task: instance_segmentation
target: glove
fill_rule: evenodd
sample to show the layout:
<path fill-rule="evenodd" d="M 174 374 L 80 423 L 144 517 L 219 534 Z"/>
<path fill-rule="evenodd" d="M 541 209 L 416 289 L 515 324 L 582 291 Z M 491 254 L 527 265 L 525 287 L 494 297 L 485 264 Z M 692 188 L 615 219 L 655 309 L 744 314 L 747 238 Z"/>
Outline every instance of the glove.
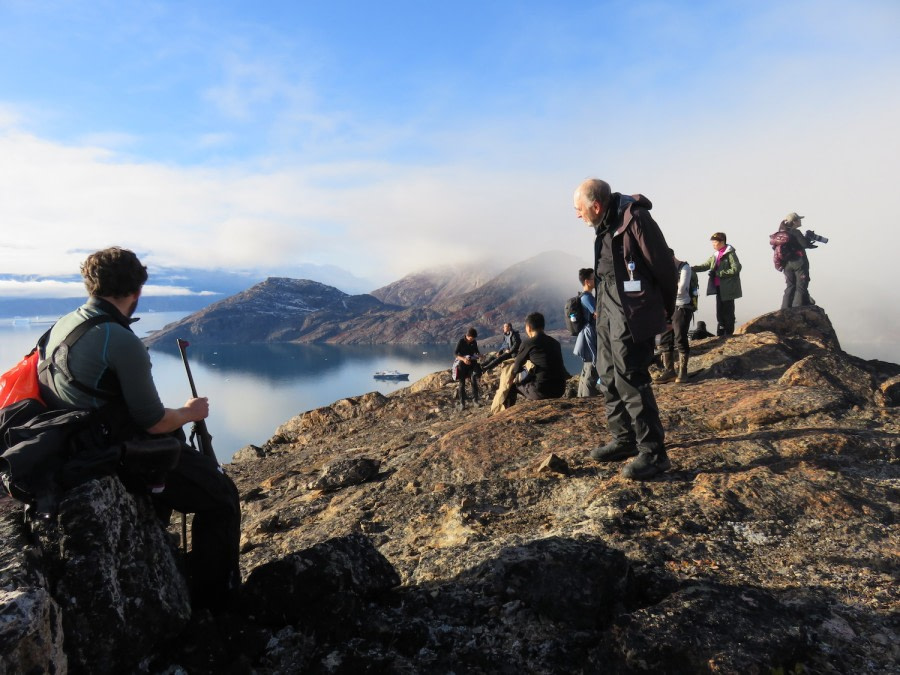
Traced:
<path fill-rule="evenodd" d="M 709 270 L 708 275 L 710 278 L 714 278 L 716 276 L 716 272 L 714 269 L 710 269 L 712 270 Z"/>

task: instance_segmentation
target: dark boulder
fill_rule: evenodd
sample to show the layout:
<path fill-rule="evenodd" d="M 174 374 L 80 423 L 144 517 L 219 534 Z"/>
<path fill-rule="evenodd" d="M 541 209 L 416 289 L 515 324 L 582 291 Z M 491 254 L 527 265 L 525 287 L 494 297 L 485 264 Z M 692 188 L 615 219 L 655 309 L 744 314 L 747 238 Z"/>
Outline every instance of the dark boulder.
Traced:
<path fill-rule="evenodd" d="M 27 536 L 22 525 L 16 537 L 29 554 L 17 576 L 18 589 L 14 597 L 6 596 L 0 610 L 3 615 L 30 616 L 29 641 L 45 643 L 47 654 L 55 656 L 42 668 L 47 672 L 125 672 L 134 668 L 157 644 L 181 630 L 190 618 L 189 592 L 177 564 L 175 547 L 147 498 L 131 496 L 116 477 L 105 477 L 80 485 L 61 495 L 56 518 L 35 522 L 32 538 Z M 60 655 L 55 637 L 61 622 L 65 655 Z M 26 651 L 27 641 L 18 647 L 19 659 Z M 19 672 L 35 672 L 32 667 Z"/>
<path fill-rule="evenodd" d="M 324 629 L 331 633 L 353 630 L 354 625 L 363 620 L 366 613 L 365 607 L 371 599 L 383 596 L 400 583 L 400 578 L 392 566 L 364 535 L 355 534 L 328 540 L 307 549 L 290 554 L 281 559 L 257 567 L 250 575 L 243 589 L 244 607 L 246 614 L 261 623 L 278 626 L 300 622 L 304 625 Z"/>

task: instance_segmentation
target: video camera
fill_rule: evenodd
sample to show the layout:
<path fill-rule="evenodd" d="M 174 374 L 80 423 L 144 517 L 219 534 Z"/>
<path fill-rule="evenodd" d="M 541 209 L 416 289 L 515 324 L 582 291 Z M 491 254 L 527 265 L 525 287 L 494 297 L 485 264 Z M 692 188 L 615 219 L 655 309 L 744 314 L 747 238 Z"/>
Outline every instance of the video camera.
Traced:
<path fill-rule="evenodd" d="M 806 230 L 805 237 L 810 244 L 813 245 L 813 242 L 819 242 L 824 244 L 828 243 L 829 239 L 816 234 L 813 230 Z"/>

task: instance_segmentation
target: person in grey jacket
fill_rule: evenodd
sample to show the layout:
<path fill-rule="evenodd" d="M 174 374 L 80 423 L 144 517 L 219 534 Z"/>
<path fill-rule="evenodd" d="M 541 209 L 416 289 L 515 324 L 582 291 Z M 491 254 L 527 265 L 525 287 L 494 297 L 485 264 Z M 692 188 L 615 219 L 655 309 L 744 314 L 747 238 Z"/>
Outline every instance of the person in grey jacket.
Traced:
<path fill-rule="evenodd" d="M 717 232 L 712 235 L 710 240 L 715 253 L 707 262 L 699 265 L 692 266 L 692 270 L 696 272 L 709 271 L 709 277 L 707 285 L 707 295 L 716 295 L 717 337 L 728 337 L 734 333 L 735 323 L 735 299 L 742 297 L 742 293 L 740 277 L 741 264 L 734 248 L 728 244 L 725 233 Z"/>
<path fill-rule="evenodd" d="M 597 364 L 612 442 L 591 451 L 590 456 L 598 461 L 615 461 L 638 455 L 622 470 L 625 477 L 638 480 L 648 479 L 672 466 L 665 450 L 665 436 L 652 388 L 649 367 L 653 357 L 656 335 L 665 331 L 675 308 L 677 272 L 669 248 L 659 227 L 649 213 L 652 203 L 642 195 L 628 196 L 612 192 L 607 182 L 591 178 L 579 185 L 574 194 L 574 205 L 577 216 L 595 230 L 594 256 L 597 285 Z"/>
<path fill-rule="evenodd" d="M 504 323 L 503 328 L 504 340 L 500 349 L 496 355 L 484 362 L 481 366 L 483 372 L 488 372 L 493 368 L 517 355 L 522 341 L 519 332 L 513 329 L 511 323 Z"/>

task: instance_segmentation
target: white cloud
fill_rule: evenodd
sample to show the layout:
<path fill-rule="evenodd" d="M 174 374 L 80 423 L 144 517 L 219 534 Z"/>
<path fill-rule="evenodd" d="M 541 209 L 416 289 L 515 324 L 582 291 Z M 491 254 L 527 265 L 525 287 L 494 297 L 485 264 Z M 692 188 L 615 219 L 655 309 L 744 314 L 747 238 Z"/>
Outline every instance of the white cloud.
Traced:
<path fill-rule="evenodd" d="M 86 296 L 86 291 L 83 283 L 79 281 L 39 280 L 20 280 L 0 279 L 0 297 L 33 298 L 82 298 Z M 194 291 L 184 287 L 147 284 L 142 289 L 142 296 L 213 296 L 217 294 L 210 291 Z"/>

